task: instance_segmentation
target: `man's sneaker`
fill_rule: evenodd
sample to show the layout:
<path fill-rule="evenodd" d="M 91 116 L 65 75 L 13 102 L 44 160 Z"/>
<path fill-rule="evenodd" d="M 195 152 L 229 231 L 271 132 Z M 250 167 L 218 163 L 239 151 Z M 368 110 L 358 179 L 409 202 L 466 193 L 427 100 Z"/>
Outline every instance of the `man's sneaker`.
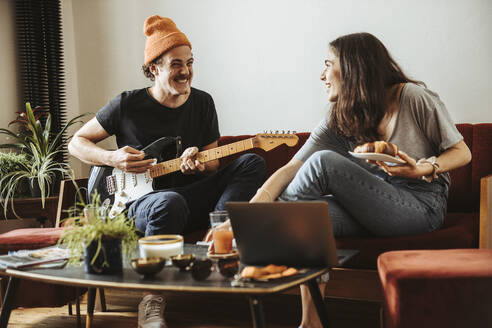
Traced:
<path fill-rule="evenodd" d="M 139 304 L 138 309 L 138 328 L 167 328 L 167 326 L 164 317 L 164 311 L 166 304 L 166 300 L 160 295 L 146 295 Z"/>

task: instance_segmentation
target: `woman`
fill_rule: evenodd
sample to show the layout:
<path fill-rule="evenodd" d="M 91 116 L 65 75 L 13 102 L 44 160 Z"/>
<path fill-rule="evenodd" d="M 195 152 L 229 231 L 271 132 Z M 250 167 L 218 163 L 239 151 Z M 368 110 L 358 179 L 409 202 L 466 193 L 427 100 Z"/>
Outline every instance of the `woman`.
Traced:
<path fill-rule="evenodd" d="M 335 236 L 373 235 L 378 236 L 394 236 L 427 232 L 441 227 L 446 211 L 448 190 L 450 182 L 448 171 L 466 165 L 471 159 L 471 154 L 437 94 L 427 89 L 423 83 L 409 79 L 393 59 L 383 44 L 373 35 L 366 33 L 344 35 L 331 42 L 321 77 L 326 86 L 331 107 L 327 118 L 323 119 L 307 141 L 290 162 L 273 174 L 256 193 L 250 202 L 266 202 L 278 199 L 286 201 L 323 200 L 328 203 Z M 348 154 L 358 145 L 379 140 L 391 142 L 399 147 L 398 156 L 407 163 L 391 167 L 383 162 L 366 162 Z M 302 285 L 301 290 L 303 305 L 302 327 L 321 327 L 307 288 Z"/>

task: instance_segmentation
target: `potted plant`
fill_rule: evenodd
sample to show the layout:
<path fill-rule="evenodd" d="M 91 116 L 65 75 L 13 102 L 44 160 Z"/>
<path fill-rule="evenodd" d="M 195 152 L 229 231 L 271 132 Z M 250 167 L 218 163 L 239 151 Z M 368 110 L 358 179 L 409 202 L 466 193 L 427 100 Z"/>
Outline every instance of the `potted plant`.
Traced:
<path fill-rule="evenodd" d="M 27 179 L 31 188 L 33 191 L 32 196 L 41 197 L 42 205 L 44 209 L 45 200 L 50 194 L 54 185 L 65 175 L 70 175 L 71 170 L 68 164 L 58 161 L 57 156 L 62 152 L 63 142 L 63 135 L 68 127 L 76 123 L 83 122 L 79 119 L 87 114 L 80 115 L 72 119 L 65 124 L 57 134 L 51 132 L 51 115 L 47 112 L 43 112 L 38 106 L 33 110 L 28 101 L 25 112 L 18 112 L 18 118 L 9 124 L 20 124 L 20 132 L 15 132 L 4 128 L 0 128 L 0 134 L 4 134 L 13 139 L 14 143 L 4 144 L 0 145 L 0 148 L 8 148 L 17 150 L 20 153 L 26 155 L 29 163 L 22 166 L 19 171 L 12 172 L 3 177 L 0 181 L 0 197 L 6 205 L 9 200 L 13 209 L 13 198 L 14 192 L 22 181 Z M 47 116 L 43 124 L 40 119 L 43 116 Z M 6 206 L 4 206 L 4 212 L 6 212 Z"/>
<path fill-rule="evenodd" d="M 26 154 L 19 154 L 12 152 L 0 152 L 0 181 L 4 177 L 13 172 L 16 172 L 21 170 L 29 164 L 29 161 Z M 23 184 L 11 190 L 15 198 L 26 193 L 27 191 L 27 184 Z"/>
<path fill-rule="evenodd" d="M 81 202 L 75 210 L 78 214 L 67 219 L 65 226 L 66 227 L 58 243 L 69 249 L 70 253 L 69 264 L 76 264 L 80 263 L 80 257 L 84 257 L 85 267 L 86 273 L 94 273 L 107 274 L 118 273 L 122 271 L 122 254 L 124 254 L 129 258 L 135 251 L 138 244 L 138 236 L 134 221 L 126 216 L 126 212 L 122 212 L 115 217 L 111 219 L 107 216 L 108 209 L 107 206 L 101 206 L 100 196 L 94 193 L 91 203 L 87 204 Z"/>

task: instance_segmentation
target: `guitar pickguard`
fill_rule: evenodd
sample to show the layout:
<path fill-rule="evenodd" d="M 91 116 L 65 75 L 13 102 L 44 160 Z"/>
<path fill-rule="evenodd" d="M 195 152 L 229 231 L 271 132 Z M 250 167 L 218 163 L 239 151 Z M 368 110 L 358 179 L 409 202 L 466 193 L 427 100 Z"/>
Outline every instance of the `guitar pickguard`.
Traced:
<path fill-rule="evenodd" d="M 113 218 L 126 209 L 126 204 L 139 198 L 153 191 L 153 181 L 148 172 L 137 174 L 124 172 L 115 168 L 112 172 L 112 178 L 115 182 L 115 188 L 113 204 L 109 212 L 109 217 Z"/>

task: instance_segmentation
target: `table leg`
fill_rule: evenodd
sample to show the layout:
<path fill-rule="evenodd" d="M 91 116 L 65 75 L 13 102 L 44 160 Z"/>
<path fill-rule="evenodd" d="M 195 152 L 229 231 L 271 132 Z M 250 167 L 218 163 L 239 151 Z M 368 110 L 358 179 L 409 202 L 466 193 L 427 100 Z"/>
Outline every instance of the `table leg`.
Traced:
<path fill-rule="evenodd" d="M 250 304 L 250 308 L 253 321 L 253 327 L 256 328 L 261 328 L 265 327 L 265 319 L 262 300 L 261 300 L 259 296 L 255 295 L 250 295 L 249 298 Z"/>
<path fill-rule="evenodd" d="M 76 287 L 76 296 L 77 294 L 76 303 L 76 310 L 77 324 L 77 328 L 81 328 L 81 323 L 80 306 L 80 291 L 78 287 Z"/>
<path fill-rule="evenodd" d="M 107 311 L 105 296 L 104 288 L 100 287 L 102 288 L 98 288 L 99 295 L 99 299 L 102 313 Z"/>
<path fill-rule="evenodd" d="M 7 328 L 8 323 L 12 308 L 16 292 L 17 287 L 19 282 L 19 278 L 11 277 L 10 276 L 9 280 L 4 298 L 0 316 L 0 328 Z"/>
<path fill-rule="evenodd" d="M 329 327 L 328 318 L 325 305 L 318 285 L 316 279 L 311 279 L 307 284 L 310 291 L 310 293 L 317 311 L 320 321 L 323 327 L 325 328 Z"/>
<path fill-rule="evenodd" d="M 96 288 L 88 288 L 87 306 L 86 323 L 86 328 L 91 328 L 93 319 L 93 315 L 94 311 L 96 294 L 97 290 Z"/>

